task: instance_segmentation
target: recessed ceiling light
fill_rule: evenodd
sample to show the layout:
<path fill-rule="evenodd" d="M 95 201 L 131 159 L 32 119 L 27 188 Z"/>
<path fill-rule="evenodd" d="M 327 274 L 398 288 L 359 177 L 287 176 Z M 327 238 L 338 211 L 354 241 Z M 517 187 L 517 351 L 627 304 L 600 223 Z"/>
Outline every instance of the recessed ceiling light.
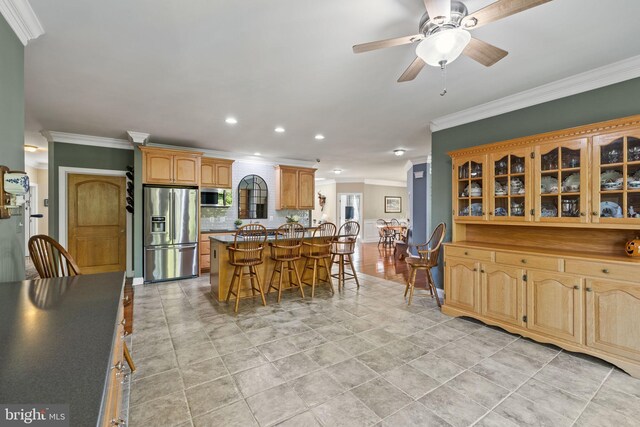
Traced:
<path fill-rule="evenodd" d="M 38 149 L 38 147 L 33 145 L 24 145 L 24 150 L 27 152 L 36 152 Z"/>
<path fill-rule="evenodd" d="M 229 124 L 237 124 L 237 119 L 233 117 L 227 117 L 225 120 L 226 123 Z"/>
<path fill-rule="evenodd" d="M 393 151 L 396 156 L 400 156 L 404 155 L 404 154 L 406 150 L 402 149 L 397 149 Z"/>
<path fill-rule="evenodd" d="M 316 134 L 314 138 L 317 140 L 324 140 L 325 138 L 325 136 L 321 134 Z"/>
<path fill-rule="evenodd" d="M 285 131 L 285 129 L 283 127 L 279 126 L 275 128 L 274 131 L 278 133 L 284 133 Z"/>
<path fill-rule="evenodd" d="M 338 175 L 341 174 L 342 170 L 340 169 L 335 169 L 333 170 L 334 174 Z"/>
<path fill-rule="evenodd" d="M 262 154 L 259 152 L 255 152 L 254 154 L 255 156 L 259 156 Z"/>

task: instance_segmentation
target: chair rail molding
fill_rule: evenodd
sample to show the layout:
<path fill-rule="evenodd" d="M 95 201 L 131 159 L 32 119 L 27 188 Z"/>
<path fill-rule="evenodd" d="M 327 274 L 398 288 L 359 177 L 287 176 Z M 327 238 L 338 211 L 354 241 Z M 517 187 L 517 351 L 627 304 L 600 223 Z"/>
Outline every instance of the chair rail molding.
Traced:
<path fill-rule="evenodd" d="M 635 78 L 640 77 L 640 54 L 602 67 L 597 68 L 505 97 L 454 113 L 437 118 L 431 121 L 430 126 L 431 131 L 434 132 L 484 119 L 550 101 L 585 92 Z"/>
<path fill-rule="evenodd" d="M 28 0 L 0 0 L 0 12 L 3 16 L 23 45 L 27 45 L 29 41 L 35 39 L 44 34 L 44 30 L 39 20 L 31 6 Z"/>

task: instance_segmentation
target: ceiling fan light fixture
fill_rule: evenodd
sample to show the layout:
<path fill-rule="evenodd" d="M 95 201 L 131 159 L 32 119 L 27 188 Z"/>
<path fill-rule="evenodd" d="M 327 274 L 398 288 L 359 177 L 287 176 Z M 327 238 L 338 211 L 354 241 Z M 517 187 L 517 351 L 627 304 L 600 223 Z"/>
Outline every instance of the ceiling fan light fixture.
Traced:
<path fill-rule="evenodd" d="M 473 28 L 477 25 L 478 21 L 477 18 L 473 17 L 466 19 L 463 22 L 464 29 L 465 28 Z"/>
<path fill-rule="evenodd" d="M 416 55 L 422 59 L 426 63 L 431 66 L 437 67 L 441 67 L 442 63 L 449 64 L 459 57 L 471 39 L 470 32 L 460 28 L 453 28 L 449 29 L 443 29 L 430 35 L 416 46 Z"/>

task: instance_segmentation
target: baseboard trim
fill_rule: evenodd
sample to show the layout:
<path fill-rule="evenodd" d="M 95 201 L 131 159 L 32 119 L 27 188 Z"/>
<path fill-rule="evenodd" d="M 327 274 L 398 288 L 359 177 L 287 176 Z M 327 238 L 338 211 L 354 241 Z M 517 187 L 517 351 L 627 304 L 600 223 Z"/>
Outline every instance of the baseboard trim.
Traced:
<path fill-rule="evenodd" d="M 133 279 L 132 286 L 141 285 L 145 282 L 144 281 L 143 277 L 134 277 Z"/>

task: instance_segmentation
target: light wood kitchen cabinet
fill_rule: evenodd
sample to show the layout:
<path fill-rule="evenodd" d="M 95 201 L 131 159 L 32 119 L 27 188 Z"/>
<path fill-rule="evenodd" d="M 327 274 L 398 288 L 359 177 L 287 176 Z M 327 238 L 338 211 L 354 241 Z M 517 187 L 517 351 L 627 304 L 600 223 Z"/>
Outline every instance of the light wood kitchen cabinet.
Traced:
<path fill-rule="evenodd" d="M 276 166 L 276 210 L 291 209 L 313 209 L 315 205 L 315 169 L 284 166 Z"/>
<path fill-rule="evenodd" d="M 588 279 L 586 283 L 586 313 L 587 345 L 591 347 L 640 362 L 640 309 L 640 286 L 633 284 L 603 279 Z"/>
<path fill-rule="evenodd" d="M 525 274 L 524 269 L 493 264 L 483 264 L 481 268 L 481 315 L 491 318 L 516 325 L 524 325 L 525 297 L 526 299 L 524 276 Z"/>
<path fill-rule="evenodd" d="M 143 158 L 143 168 L 142 175 L 144 184 L 182 185 L 193 186 L 198 186 L 200 179 L 200 159 L 202 153 L 163 149 L 152 147 L 139 147 L 142 152 Z"/>
<path fill-rule="evenodd" d="M 232 167 L 233 161 L 224 159 L 202 158 L 201 161 L 201 186 L 207 188 L 232 188 Z"/>
<path fill-rule="evenodd" d="M 445 289 L 446 301 L 449 305 L 471 312 L 479 313 L 480 309 L 479 305 L 480 301 L 479 272 L 479 268 L 480 264 L 478 262 L 455 258 L 447 258 L 445 265 Z"/>
<path fill-rule="evenodd" d="M 473 155 L 469 157 L 463 157 L 454 159 L 452 172 L 453 176 L 453 212 L 454 218 L 463 218 L 468 221 L 482 221 L 488 219 L 487 198 L 488 187 L 486 178 L 487 172 L 487 156 L 483 155 Z"/>
<path fill-rule="evenodd" d="M 534 331 L 569 341 L 582 342 L 583 308 L 581 295 L 582 279 L 578 276 L 560 274 L 533 270 L 527 272 L 527 301 L 528 305 L 526 319 L 528 328 Z"/>
<path fill-rule="evenodd" d="M 493 221 L 503 221 L 522 222 L 531 220 L 532 203 L 531 198 L 534 186 L 531 178 L 532 150 L 529 146 L 524 148 L 501 151 L 490 154 L 488 186 L 489 212 L 489 219 Z"/>

